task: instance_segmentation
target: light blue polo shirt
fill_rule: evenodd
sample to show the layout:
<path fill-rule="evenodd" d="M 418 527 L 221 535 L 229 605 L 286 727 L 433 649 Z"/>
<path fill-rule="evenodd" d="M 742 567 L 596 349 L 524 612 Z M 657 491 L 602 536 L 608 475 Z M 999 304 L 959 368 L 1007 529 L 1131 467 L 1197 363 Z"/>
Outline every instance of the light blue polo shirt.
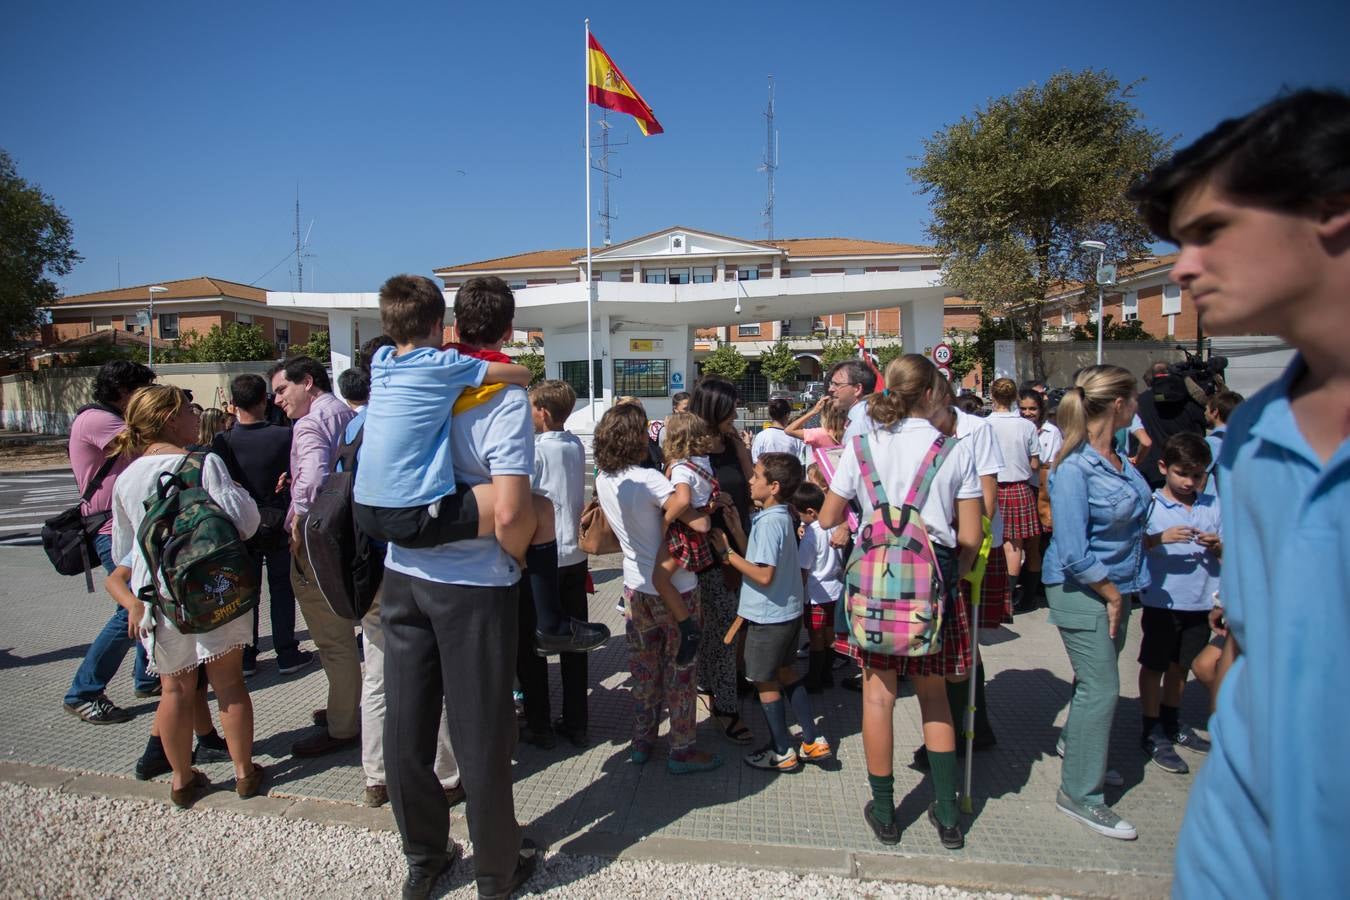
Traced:
<path fill-rule="evenodd" d="M 1297 427 L 1289 401 L 1290 388 L 1305 367 L 1298 356 L 1280 379 L 1237 408 L 1229 423 L 1218 471 L 1227 532 L 1220 592 L 1229 628 L 1242 651 L 1224 679 L 1210 727 L 1215 746 L 1193 786 L 1178 843 L 1173 891 L 1179 898 L 1250 897 L 1327 897 L 1344 895 L 1350 882 L 1350 770 L 1342 756 L 1350 743 L 1350 718 L 1343 704 L 1350 690 L 1350 498 L 1350 440 L 1344 440 L 1326 464 L 1317 457 Z"/>
<path fill-rule="evenodd" d="M 1213 607 L 1213 593 L 1219 589 L 1220 559 L 1198 542 L 1161 544 L 1145 552 L 1145 561 L 1150 577 L 1150 585 L 1142 590 L 1141 599 L 1145 606 L 1185 611 L 1207 611 Z M 1159 534 L 1175 526 L 1185 526 L 1200 532 L 1222 534 L 1218 497 L 1198 493 L 1190 507 L 1167 497 L 1161 489 L 1153 494 L 1146 532 L 1150 535 Z"/>
<path fill-rule="evenodd" d="M 738 615 L 750 622 L 764 624 L 785 622 L 801 617 L 803 610 L 803 585 L 799 563 L 798 542 L 790 513 L 786 504 L 766 508 L 753 517 L 745 558 L 752 563 L 775 566 L 774 576 L 767 588 L 760 588 L 748 579 L 743 579 L 739 599 Z"/>

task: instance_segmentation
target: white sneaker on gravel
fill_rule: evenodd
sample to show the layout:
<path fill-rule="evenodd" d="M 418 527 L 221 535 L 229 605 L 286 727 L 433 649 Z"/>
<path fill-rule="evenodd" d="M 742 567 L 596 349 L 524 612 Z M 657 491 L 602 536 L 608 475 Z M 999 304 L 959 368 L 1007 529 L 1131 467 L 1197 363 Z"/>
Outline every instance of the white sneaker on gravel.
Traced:
<path fill-rule="evenodd" d="M 1124 778 L 1116 769 L 1107 769 L 1104 774 L 1104 785 L 1112 787 L 1120 787 L 1124 785 Z M 1062 738 L 1057 742 L 1056 749 L 1056 754 L 1063 759 L 1065 752 L 1065 746 Z"/>
<path fill-rule="evenodd" d="M 1133 825 L 1119 816 L 1106 805 L 1082 805 L 1075 803 L 1061 790 L 1057 795 L 1056 808 L 1065 815 L 1096 832 L 1105 836 L 1120 840 L 1137 840 L 1137 831 Z"/>

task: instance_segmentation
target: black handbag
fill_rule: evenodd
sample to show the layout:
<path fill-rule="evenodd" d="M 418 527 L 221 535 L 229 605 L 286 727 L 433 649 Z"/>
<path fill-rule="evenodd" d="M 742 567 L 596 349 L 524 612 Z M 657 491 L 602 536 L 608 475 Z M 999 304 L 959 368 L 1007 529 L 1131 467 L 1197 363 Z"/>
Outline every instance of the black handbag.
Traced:
<path fill-rule="evenodd" d="M 102 527 L 111 517 L 111 510 L 85 515 L 81 515 L 81 508 L 99 489 L 118 457 L 110 457 L 103 464 L 88 484 L 78 504 L 45 521 L 41 533 L 43 547 L 57 572 L 63 575 L 84 574 L 88 593 L 94 593 L 94 587 L 91 569 L 100 560 L 93 544 Z"/>

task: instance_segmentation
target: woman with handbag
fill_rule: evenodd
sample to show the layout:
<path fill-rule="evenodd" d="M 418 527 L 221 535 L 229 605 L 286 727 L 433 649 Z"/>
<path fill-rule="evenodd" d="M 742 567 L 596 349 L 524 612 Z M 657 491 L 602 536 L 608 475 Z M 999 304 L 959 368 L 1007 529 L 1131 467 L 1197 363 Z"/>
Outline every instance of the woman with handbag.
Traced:
<path fill-rule="evenodd" d="M 146 515 L 146 500 L 156 494 L 162 476 L 176 472 L 184 462 L 185 447 L 198 439 L 199 420 L 182 388 L 156 384 L 137 391 L 126 408 L 126 426 L 109 447 L 109 452 L 140 456 L 120 475 L 113 497 L 113 557 L 121 564 L 108 581 L 109 589 L 129 614 L 129 631 L 134 630 L 146 648 L 151 666 L 161 675 L 163 691 L 155 722 L 172 769 L 171 799 L 180 809 L 191 805 L 209 782 L 204 774 L 192 768 L 193 713 L 199 666 L 205 665 L 207 677 L 216 694 L 226 741 L 235 767 L 237 793 L 241 797 L 255 796 L 263 783 L 264 770 L 252 761 L 253 710 L 242 672 L 242 651 L 251 639 L 251 617 L 241 615 L 210 631 L 185 635 L 155 606 L 148 608 L 138 595 L 156 577 L 137 542 L 138 531 Z M 233 482 L 223 461 L 212 453 L 202 459 L 202 486 L 238 529 L 241 538 L 250 537 L 260 522 L 257 507 L 245 489 Z"/>
<path fill-rule="evenodd" d="M 928 419 L 947 396 L 938 368 L 925 357 L 909 353 L 886 367 L 886 391 L 868 397 L 868 414 L 875 428 L 863 436 L 860 451 L 847 446 L 817 521 L 829 529 L 845 521 L 849 501 L 857 498 L 863 510 L 861 531 L 846 570 L 846 605 L 871 607 L 889 600 L 888 594 L 868 595 L 869 573 L 856 571 L 868 544 L 869 529 L 888 527 L 873 516 L 878 507 L 893 521 L 901 502 L 917 507 L 941 578 L 941 596 L 930 615 L 942 616 L 937 649 L 927 655 L 897 656 L 861 648 L 858 652 L 863 669 L 863 743 L 873 800 L 864 806 L 864 817 L 881 843 L 897 844 L 901 835 L 895 819 L 893 764 L 893 712 L 899 675 L 909 677 L 918 698 L 936 799 L 927 813 L 944 847 L 957 850 L 965 844 L 957 813 L 956 735 L 946 689 L 946 679 L 961 680 L 969 676 L 972 663 L 970 625 L 957 588 L 959 578 L 971 568 L 982 542 L 982 490 L 969 443 L 943 435 Z M 856 635 L 858 622 L 851 622 L 851 633 Z"/>
<path fill-rule="evenodd" d="M 749 744 L 753 735 L 740 719 L 737 686 L 737 642 L 725 643 L 723 639 L 736 617 L 740 577 L 734 569 L 719 563 L 698 574 L 699 593 L 704 610 L 703 639 L 698 652 L 698 681 L 701 690 L 710 694 L 712 716 L 727 738 L 739 744 Z M 716 376 L 705 376 L 695 384 L 689 410 L 706 423 L 713 436 L 707 455 L 711 471 L 720 488 L 712 523 L 740 543 L 735 549 L 745 550 L 743 524 L 750 521 L 749 479 L 753 473 L 749 450 L 735 427 L 737 392 L 731 382 Z"/>
<path fill-rule="evenodd" d="M 1138 405 L 1135 376 L 1118 366 L 1096 365 L 1081 370 L 1059 404 L 1056 421 L 1065 439 L 1048 476 L 1055 530 L 1041 566 L 1051 624 L 1057 626 L 1076 677 L 1069 712 L 1062 734 L 1063 763 L 1056 809 L 1098 833 L 1125 841 L 1137 838 L 1136 829 L 1105 804 L 1103 790 L 1111 725 L 1119 693 L 1118 657 L 1124 646 L 1131 604 L 1128 596 L 1150 586 L 1149 572 L 1144 563 L 1143 539 L 1152 493 L 1145 479 L 1118 451 L 1114 431 L 1130 424 Z"/>

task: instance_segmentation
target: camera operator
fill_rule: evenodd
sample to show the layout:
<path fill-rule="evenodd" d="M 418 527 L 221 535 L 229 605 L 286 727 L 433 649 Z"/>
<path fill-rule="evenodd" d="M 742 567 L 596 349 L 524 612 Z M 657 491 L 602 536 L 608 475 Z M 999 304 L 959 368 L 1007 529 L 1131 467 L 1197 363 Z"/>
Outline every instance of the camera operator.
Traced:
<path fill-rule="evenodd" d="M 1194 380 L 1189 373 L 1191 363 L 1169 365 L 1161 360 L 1153 363 L 1150 374 L 1144 378 L 1150 389 L 1139 394 L 1138 415 L 1153 444 L 1142 452 L 1136 466 L 1153 489 L 1161 488 L 1165 480 L 1158 467 L 1161 449 L 1174 434 L 1191 433 L 1203 438 L 1206 434 L 1205 406 L 1203 400 L 1196 399 L 1196 392 L 1203 398 L 1204 390 L 1198 387 L 1193 392 L 1187 382 Z"/>

